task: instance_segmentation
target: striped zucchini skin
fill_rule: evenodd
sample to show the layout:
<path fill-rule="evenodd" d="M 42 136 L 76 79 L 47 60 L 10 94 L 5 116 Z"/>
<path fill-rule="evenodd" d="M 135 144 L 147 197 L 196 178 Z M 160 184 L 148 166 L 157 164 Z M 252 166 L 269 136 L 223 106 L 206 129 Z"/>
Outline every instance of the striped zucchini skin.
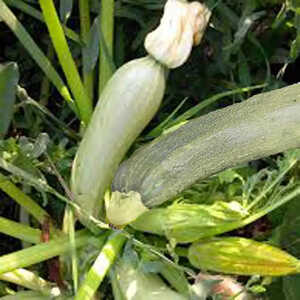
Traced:
<path fill-rule="evenodd" d="M 221 109 L 195 119 L 180 127 L 176 130 L 160 137 L 137 151 L 126 161 L 119 168 L 113 182 L 112 188 L 121 192 L 135 191 L 141 194 L 142 200 L 146 206 L 151 207 L 158 205 L 174 197 L 197 181 L 228 168 L 290 149 L 300 147 L 300 83 L 288 87 L 257 95 L 244 102 Z"/>
<path fill-rule="evenodd" d="M 244 238 L 232 237 L 226 238 L 215 238 L 197 242 L 191 245 L 188 252 L 188 258 L 191 264 L 196 267 L 202 269 L 230 274 L 245 275 L 279 276 L 291 274 L 299 273 L 300 269 L 300 261 L 296 258 L 280 249 L 267 244 Z"/>
<path fill-rule="evenodd" d="M 149 56 L 144 58 L 133 60 L 119 68 L 107 84 L 98 102 L 89 125 L 80 144 L 76 157 L 73 164 L 71 180 L 71 189 L 76 202 L 82 210 L 77 212 L 82 223 L 88 226 L 90 222 L 86 219 L 88 215 L 99 217 L 99 213 L 105 191 L 109 187 L 120 162 L 123 157 L 130 146 L 155 114 L 159 107 L 164 94 L 166 75 L 165 68 Z M 82 212 L 84 209 L 84 216 Z"/>

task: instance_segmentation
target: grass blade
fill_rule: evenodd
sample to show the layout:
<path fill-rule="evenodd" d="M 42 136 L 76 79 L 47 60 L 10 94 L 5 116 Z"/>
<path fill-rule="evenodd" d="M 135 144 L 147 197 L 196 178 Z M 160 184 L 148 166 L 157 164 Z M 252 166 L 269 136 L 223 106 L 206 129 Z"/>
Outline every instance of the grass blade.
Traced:
<path fill-rule="evenodd" d="M 77 140 L 75 141 L 80 141 L 80 135 L 76 132 L 71 129 L 62 121 L 58 118 L 49 110 L 44 105 L 44 104 L 38 102 L 29 96 L 26 90 L 18 85 L 17 90 L 17 94 L 18 98 L 22 101 L 17 106 L 17 107 L 29 105 L 33 106 L 44 115 L 48 117 L 51 121 L 52 123 L 56 123 L 60 128 L 63 132 L 71 138 Z"/>
<path fill-rule="evenodd" d="M 99 96 L 100 96 L 107 82 L 112 75 L 114 70 L 112 69 L 111 64 L 107 58 L 105 54 L 105 50 L 107 50 L 110 57 L 113 57 L 113 47 L 114 25 L 114 0 L 107 0 L 105 1 L 101 1 L 101 25 L 100 32 L 102 32 L 103 38 L 103 42 L 100 36 L 101 43 L 99 65 Z"/>
<path fill-rule="evenodd" d="M 30 214 L 41 224 L 48 218 L 50 218 L 49 214 L 43 209 L 32 199 L 24 193 L 14 184 L 5 176 L 0 173 L 0 189 L 3 191 L 13 199 L 26 210 Z"/>
<path fill-rule="evenodd" d="M 19 80 L 19 74 L 18 67 L 16 63 L 9 63 L 4 65 L 0 64 L 0 137 L 5 136 L 7 132 L 11 122 L 13 115 L 17 84 Z"/>
<path fill-rule="evenodd" d="M 86 125 L 87 125 L 89 121 L 92 114 L 92 101 L 88 96 L 85 90 L 80 77 L 76 66 L 71 54 L 60 22 L 53 2 L 52 0 L 39 0 L 40 4 L 49 32 L 52 41 L 59 60 L 65 75 L 68 83 L 76 101 L 76 103 L 81 121 Z"/>
<path fill-rule="evenodd" d="M 80 25 L 81 37 L 85 44 L 86 45 L 87 45 L 89 40 L 91 27 L 90 12 L 90 6 L 89 1 L 84 0 L 80 0 L 79 3 L 80 21 Z M 83 80 L 85 88 L 91 100 L 92 98 L 93 100 L 94 80 L 94 72 L 92 71 L 85 71 L 85 66 L 88 58 L 84 56 L 86 55 L 84 51 L 82 51 L 83 73 Z"/>
<path fill-rule="evenodd" d="M 88 214 L 75 203 L 59 193 L 57 190 L 48 185 L 46 181 L 31 174 L 18 167 L 11 164 L 0 157 L 0 168 L 2 168 L 8 172 L 9 172 L 24 179 L 27 182 L 25 183 L 35 187 L 38 191 L 42 190 L 42 191 L 50 193 L 57 197 L 57 199 L 58 199 L 68 204 L 77 210 L 80 211 L 81 214 L 85 216 L 98 227 L 102 229 L 110 229 L 109 225 L 99 220 Z"/>
<path fill-rule="evenodd" d="M 20 223 L 12 221 L 3 217 L 0 217 L 0 232 L 2 233 L 13 237 L 29 243 L 37 244 L 41 242 L 41 231 L 38 229 L 36 229 Z"/>
<path fill-rule="evenodd" d="M 119 233 L 114 233 L 106 243 L 100 253 L 93 265 L 89 271 L 78 292 L 74 300 L 88 300 L 92 298 L 106 275 L 109 269 L 114 262 L 126 240 L 125 236 Z"/>
<path fill-rule="evenodd" d="M 0 17 L 5 23 L 12 31 L 20 41 L 35 61 L 54 85 L 57 89 L 63 98 L 70 104 L 74 111 L 76 111 L 72 98 L 67 87 L 50 62 L 34 41 L 21 23 L 20 23 L 12 12 L 2 0 L 0 0 Z"/>
<path fill-rule="evenodd" d="M 262 88 L 266 86 L 266 84 L 262 84 L 260 85 L 256 85 L 256 86 L 240 88 L 230 91 L 223 92 L 215 95 L 202 101 L 202 102 L 188 110 L 178 117 L 175 120 L 168 124 L 168 128 L 172 126 L 187 120 L 194 116 L 196 114 L 201 110 L 205 108 L 215 102 L 225 97 L 243 93 Z"/>
<path fill-rule="evenodd" d="M 18 9 L 36 19 L 42 22 L 44 22 L 44 20 L 43 16 L 40 11 L 20 0 L 17 1 L 13 0 L 4 0 L 6 4 L 13 7 Z M 64 25 L 63 24 L 63 28 L 65 33 L 67 37 L 77 43 L 81 44 L 82 42 L 79 36 L 76 32 Z"/>
<path fill-rule="evenodd" d="M 70 240 L 68 236 L 63 236 L 65 237 L 58 238 L 45 243 L 41 243 L 28 248 L 5 255 L 0 257 L 0 274 L 10 272 L 16 269 L 27 267 L 37 263 L 39 263 L 59 255 L 66 253 L 71 250 Z M 76 249 L 86 245 L 92 241 L 90 240 L 96 238 L 86 230 L 82 230 L 76 233 Z M 98 239 L 103 240 L 107 237 L 104 234 L 100 236 L 99 235 Z"/>

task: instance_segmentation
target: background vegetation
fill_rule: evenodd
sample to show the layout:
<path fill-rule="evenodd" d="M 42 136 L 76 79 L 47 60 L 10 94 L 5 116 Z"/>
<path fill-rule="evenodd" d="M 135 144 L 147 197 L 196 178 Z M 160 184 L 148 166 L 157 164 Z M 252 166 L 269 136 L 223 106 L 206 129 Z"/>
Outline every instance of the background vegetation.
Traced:
<path fill-rule="evenodd" d="M 83 123 L 87 121 L 103 87 L 114 70 L 131 59 L 145 55 L 143 41 L 146 34 L 158 25 L 165 0 L 115 0 L 114 7 L 105 5 L 98 0 L 82 1 L 63 0 L 55 1 L 74 62 L 66 54 L 63 43 L 58 40 L 58 45 L 52 42 L 37 0 L 0 0 L 0 63 L 16 62 L 9 67 L 0 80 L 0 89 L 18 81 L 17 96 L 14 103 L 14 96 L 9 94 L 7 98 L 0 99 L 0 211 L 0 216 L 37 228 L 40 210 L 36 209 L 35 221 L 27 214 L 25 201 L 14 202 L 10 199 L 22 199 L 18 192 L 28 195 L 46 211 L 59 229 L 62 225 L 66 198 L 64 184 L 69 182 L 71 165 L 80 139 L 80 115 Z M 208 0 L 204 1 L 213 11 L 210 25 L 200 46 L 195 48 L 187 64 L 170 73 L 163 104 L 156 116 L 135 143 L 129 153 L 177 123 L 246 99 L 251 95 L 299 82 L 300 26 L 300 4 L 298 0 L 278 0 L 220 1 Z M 292 168 L 281 168 L 287 156 L 280 155 L 251 163 L 235 170 L 231 170 L 197 184 L 179 197 L 194 201 L 211 203 L 215 200 L 239 199 L 243 196 L 255 197 L 265 189 L 268 183 L 281 174 L 285 177 L 273 188 L 268 199 L 291 184 L 297 184 L 299 177 L 299 163 L 294 164 Z M 299 203 L 295 200 L 253 224 L 239 230 L 234 234 L 259 240 L 267 240 L 286 249 L 300 259 L 298 220 Z M 249 290 L 265 299 L 297 299 L 300 276 L 290 276 L 280 279 L 252 278 L 248 286 Z M 7 234 L 0 236 L 0 254 L 6 254 L 26 247 L 28 242 L 35 243 L 36 234 L 26 240 L 17 236 L 17 223 L 6 225 L 2 224 L 0 231 Z M 53 267 L 42 264 L 36 265 L 31 269 L 57 282 L 61 281 Z M 2 281 L 0 285 L 0 295 L 10 294 L 17 288 Z M 147 235 L 137 234 L 137 238 L 147 243 L 155 245 L 161 241 Z M 108 299 L 112 293 L 107 280 L 101 289 L 103 298 Z M 148 256 L 141 255 L 146 267 L 155 268 Z M 79 71 L 86 94 L 81 92 L 77 70 Z M 29 36 L 34 40 L 38 48 L 34 48 Z M 8 236 L 8 226 L 15 232 Z M 58 34 L 52 19 L 52 30 Z M 14 20 L 14 16 L 21 22 L 22 26 Z M 72 100 L 69 89 L 74 97 L 76 105 Z M 101 11 L 107 17 L 101 19 Z M 241 278 L 245 284 L 249 278 Z M 47 55 L 42 56 L 40 50 Z M 91 250 L 89 256 L 95 253 Z"/>

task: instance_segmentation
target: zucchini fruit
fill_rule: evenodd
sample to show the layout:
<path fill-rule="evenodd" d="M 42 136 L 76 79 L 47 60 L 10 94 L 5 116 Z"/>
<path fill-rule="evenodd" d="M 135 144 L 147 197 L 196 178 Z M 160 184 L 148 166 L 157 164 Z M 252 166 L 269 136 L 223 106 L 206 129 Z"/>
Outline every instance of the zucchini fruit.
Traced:
<path fill-rule="evenodd" d="M 174 197 L 197 181 L 208 177 L 218 172 L 231 167 L 290 149 L 300 147 L 300 83 L 254 96 L 248 100 L 210 113 L 193 120 L 175 130 L 160 137 L 138 150 L 126 161 L 122 163 L 115 176 L 112 186 L 113 190 L 126 193 L 134 191 L 139 193 L 144 204 L 148 207 L 156 206 Z"/>
<path fill-rule="evenodd" d="M 150 55 L 144 58 L 134 60 L 119 68 L 107 84 L 100 98 L 76 155 L 73 165 L 71 179 L 71 188 L 77 207 L 77 215 L 82 223 L 92 230 L 97 231 L 91 217 L 97 218 L 103 216 L 102 208 L 104 193 L 109 187 L 120 162 L 131 145 L 155 114 L 159 107 L 164 94 L 166 75 L 166 71 L 171 63 L 173 69 L 179 66 L 185 62 L 190 54 L 193 45 L 199 44 L 209 20 L 210 12 L 205 6 L 195 2 L 191 3 L 185 0 L 168 0 L 164 12 L 163 20 L 159 30 L 160 34 L 150 33 L 151 42 L 146 44 L 146 50 Z"/>
<path fill-rule="evenodd" d="M 164 94 L 166 76 L 165 67 L 149 56 L 144 58 L 133 60 L 119 68 L 107 84 L 98 102 L 89 125 L 81 142 L 73 164 L 71 180 L 71 189 L 76 203 L 81 209 L 76 210 L 81 222 L 92 229 L 90 225 L 89 216 L 98 217 L 101 210 L 101 205 L 105 191 L 109 187 L 120 162 L 130 146 L 155 114 L 159 107 Z"/>

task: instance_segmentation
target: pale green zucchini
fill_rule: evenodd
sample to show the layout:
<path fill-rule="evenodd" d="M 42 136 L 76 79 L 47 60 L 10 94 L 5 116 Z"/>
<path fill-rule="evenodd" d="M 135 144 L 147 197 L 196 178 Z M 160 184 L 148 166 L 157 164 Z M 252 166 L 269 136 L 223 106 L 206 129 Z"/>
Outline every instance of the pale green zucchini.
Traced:
<path fill-rule="evenodd" d="M 71 184 L 71 188 L 75 201 L 80 208 L 77 212 L 81 221 L 85 224 L 89 226 L 89 216 L 98 217 L 105 190 L 110 186 L 111 182 L 121 160 L 132 143 L 152 118 L 158 109 L 164 94 L 166 76 L 165 67 L 150 57 L 143 58 L 134 60 L 120 67 L 107 84 L 98 102 L 89 125 L 80 144 L 72 169 Z"/>
<path fill-rule="evenodd" d="M 110 186 L 111 182 L 121 160 L 130 146 L 152 118 L 158 109 L 164 94 L 165 86 L 166 69 L 170 67 L 175 68 L 183 64 L 189 56 L 193 46 L 200 43 L 210 16 L 210 11 L 203 5 L 197 2 L 189 2 L 185 0 L 168 0 L 165 7 L 158 34 L 150 33 L 151 41 L 145 44 L 149 56 L 144 58 L 131 61 L 118 69 L 103 91 L 75 158 L 72 171 L 71 182 L 71 188 L 75 201 L 78 205 L 77 214 L 81 222 L 91 229 L 95 229 L 91 217 L 103 217 L 102 205 L 104 193 Z"/>
<path fill-rule="evenodd" d="M 160 137 L 137 151 L 128 160 L 121 164 L 113 181 L 112 188 L 117 191 L 124 192 L 134 191 L 140 193 L 143 203 L 149 208 L 160 204 L 174 197 L 197 181 L 205 178 L 227 168 L 294 148 L 300 147 L 300 83 L 254 96 L 248 100 L 213 112 L 193 120 L 173 131 Z"/>

